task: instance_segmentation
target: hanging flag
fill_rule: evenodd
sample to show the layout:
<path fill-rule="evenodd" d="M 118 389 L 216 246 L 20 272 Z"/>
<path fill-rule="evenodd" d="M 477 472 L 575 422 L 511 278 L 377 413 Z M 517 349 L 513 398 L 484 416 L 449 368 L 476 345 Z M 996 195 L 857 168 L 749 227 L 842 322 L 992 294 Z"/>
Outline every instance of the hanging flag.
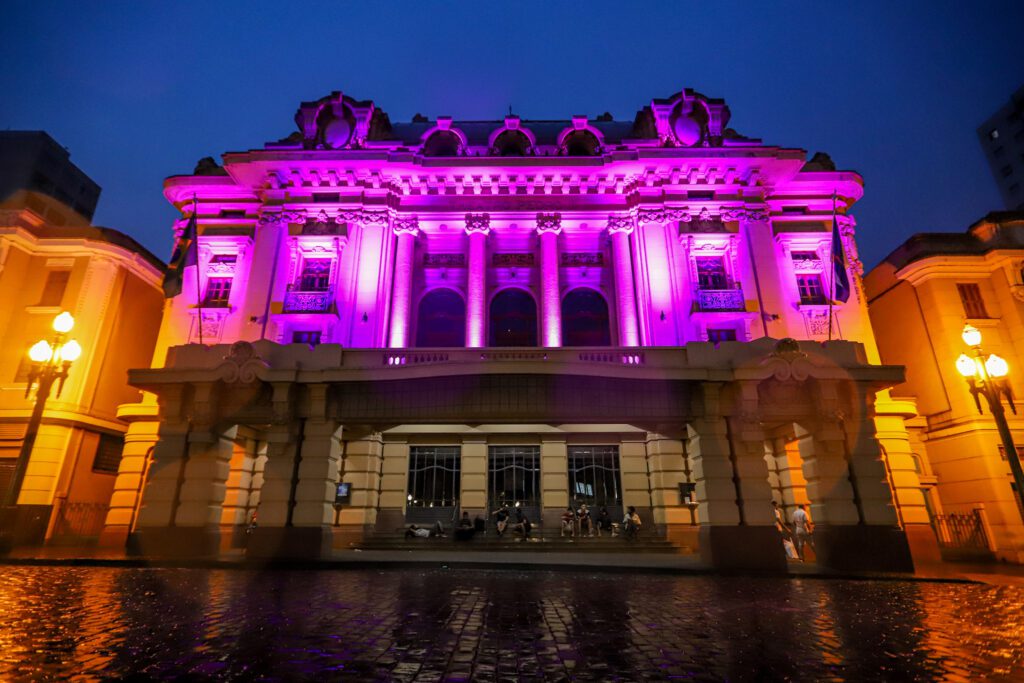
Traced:
<path fill-rule="evenodd" d="M 186 267 L 197 265 L 198 261 L 196 211 L 193 210 L 185 229 L 178 240 L 163 281 L 163 287 L 166 298 L 172 298 L 181 293 L 184 272 Z"/>
<path fill-rule="evenodd" d="M 846 264 L 845 254 L 836 216 L 834 212 L 833 219 L 832 242 L 831 256 L 833 288 L 832 300 L 844 303 L 848 301 L 851 289 Z"/>

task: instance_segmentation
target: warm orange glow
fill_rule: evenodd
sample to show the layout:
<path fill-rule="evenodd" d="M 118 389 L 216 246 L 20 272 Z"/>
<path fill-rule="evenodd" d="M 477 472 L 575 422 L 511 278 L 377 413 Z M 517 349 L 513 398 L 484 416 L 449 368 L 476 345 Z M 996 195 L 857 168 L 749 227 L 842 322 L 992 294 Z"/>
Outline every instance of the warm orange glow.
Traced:
<path fill-rule="evenodd" d="M 1010 370 L 1006 360 L 994 354 L 985 361 L 986 372 L 993 378 L 1001 378 L 1006 376 Z"/>
<path fill-rule="evenodd" d="M 49 361 L 53 354 L 53 350 L 49 343 L 44 340 L 40 340 L 29 349 L 29 356 L 32 361 L 38 363 Z"/>
<path fill-rule="evenodd" d="M 964 328 L 961 335 L 963 340 L 968 346 L 975 347 L 980 346 L 982 339 L 981 331 L 968 323 Z"/>
<path fill-rule="evenodd" d="M 965 354 L 961 354 L 956 362 L 956 367 L 959 373 L 966 378 L 969 378 L 974 376 L 976 372 L 976 365 L 974 359 L 973 359 Z"/>
<path fill-rule="evenodd" d="M 53 329 L 59 333 L 65 334 L 74 328 L 74 318 L 70 313 L 65 311 L 56 316 L 53 322 Z"/>
<path fill-rule="evenodd" d="M 77 360 L 81 356 L 82 349 L 79 343 L 75 340 L 71 340 L 62 346 L 59 351 L 60 360 L 70 362 Z"/>

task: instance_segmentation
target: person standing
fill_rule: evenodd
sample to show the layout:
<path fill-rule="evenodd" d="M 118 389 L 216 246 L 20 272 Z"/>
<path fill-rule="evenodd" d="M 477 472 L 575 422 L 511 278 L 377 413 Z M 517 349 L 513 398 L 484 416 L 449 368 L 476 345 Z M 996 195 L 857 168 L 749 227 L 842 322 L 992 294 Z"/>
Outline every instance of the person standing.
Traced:
<path fill-rule="evenodd" d="M 816 552 L 812 536 L 813 525 L 806 510 L 806 506 L 801 503 L 793 514 L 793 530 L 794 542 L 797 554 L 801 561 L 805 560 L 804 548 L 808 543 L 815 552 Z"/>

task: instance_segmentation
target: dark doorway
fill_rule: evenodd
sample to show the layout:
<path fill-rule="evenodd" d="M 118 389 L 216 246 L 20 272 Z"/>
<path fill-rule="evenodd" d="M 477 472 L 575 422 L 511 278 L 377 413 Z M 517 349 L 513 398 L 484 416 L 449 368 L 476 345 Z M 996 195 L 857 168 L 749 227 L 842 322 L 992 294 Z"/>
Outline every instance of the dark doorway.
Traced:
<path fill-rule="evenodd" d="M 417 321 L 415 346 L 420 347 L 463 347 L 465 343 L 465 303 L 458 293 L 450 289 L 435 289 L 424 296 L 419 303 Z"/>
<path fill-rule="evenodd" d="M 569 292 L 562 301 L 562 342 L 564 346 L 611 346 L 611 337 L 608 304 L 600 293 L 590 288 L 578 288 Z"/>
<path fill-rule="evenodd" d="M 531 295 L 522 289 L 510 288 L 502 291 L 493 298 L 490 307 L 490 336 L 489 345 L 493 347 L 512 347 L 516 346 L 533 347 L 538 345 L 537 314 L 536 304 Z"/>

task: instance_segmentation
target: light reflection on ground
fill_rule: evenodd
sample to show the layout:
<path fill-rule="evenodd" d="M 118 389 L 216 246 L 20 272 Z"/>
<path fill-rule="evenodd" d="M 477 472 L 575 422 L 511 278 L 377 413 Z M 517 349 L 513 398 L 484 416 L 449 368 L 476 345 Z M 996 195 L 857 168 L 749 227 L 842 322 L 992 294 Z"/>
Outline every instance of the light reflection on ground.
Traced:
<path fill-rule="evenodd" d="M 1024 677 L 1024 587 L 907 582 L 608 574 L 533 571 L 421 570 L 266 571 L 7 566 L 0 584 L 0 680 L 119 677 L 135 674 L 155 679 L 220 680 L 508 680 L 920 680 Z"/>

